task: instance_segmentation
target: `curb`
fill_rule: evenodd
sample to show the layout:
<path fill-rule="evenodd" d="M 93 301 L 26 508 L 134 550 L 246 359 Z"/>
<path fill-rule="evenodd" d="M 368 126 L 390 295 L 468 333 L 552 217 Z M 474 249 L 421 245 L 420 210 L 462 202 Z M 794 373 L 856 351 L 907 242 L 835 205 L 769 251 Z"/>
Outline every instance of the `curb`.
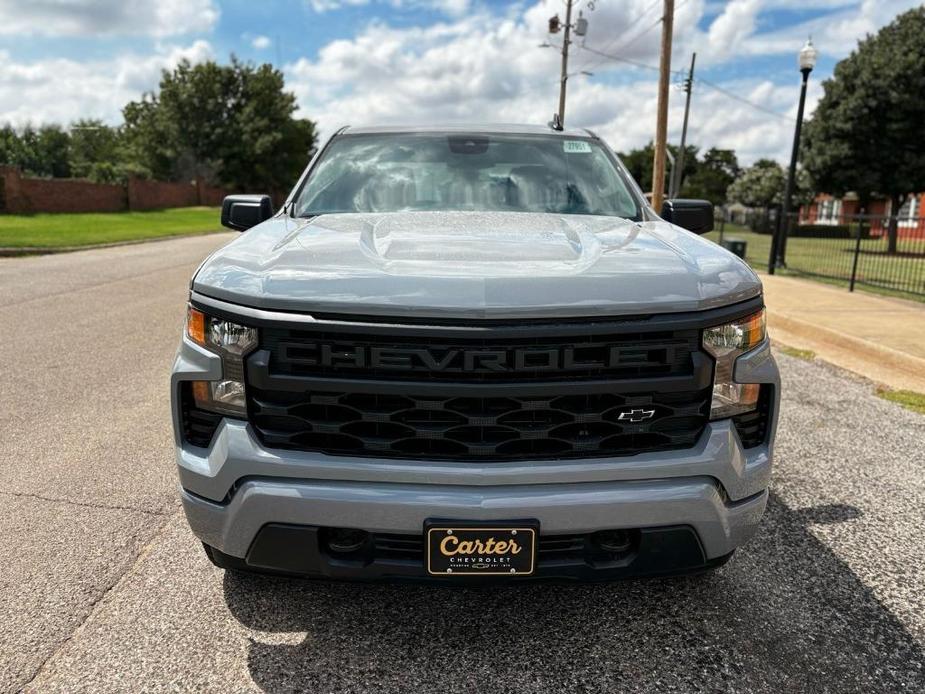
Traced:
<path fill-rule="evenodd" d="M 778 328 L 798 337 L 841 351 L 848 350 L 853 356 L 872 361 L 879 367 L 898 371 L 908 375 L 910 381 L 920 381 L 925 373 L 925 359 L 904 352 L 843 333 L 839 331 L 802 320 L 768 311 L 769 328 Z M 828 360 L 834 363 L 857 373 L 856 369 L 839 364 L 838 360 Z M 784 339 L 783 344 L 789 344 L 789 340 Z M 861 374 L 871 378 L 869 374 Z"/>
<path fill-rule="evenodd" d="M 187 238 L 197 236 L 206 236 L 219 233 L 224 233 L 228 230 L 220 229 L 210 231 L 190 233 L 184 233 L 141 239 L 136 239 L 98 244 L 94 244 L 75 246 L 47 247 L 0 247 L 0 257 L 14 257 L 44 255 L 75 252 L 79 251 L 111 248 Z"/>

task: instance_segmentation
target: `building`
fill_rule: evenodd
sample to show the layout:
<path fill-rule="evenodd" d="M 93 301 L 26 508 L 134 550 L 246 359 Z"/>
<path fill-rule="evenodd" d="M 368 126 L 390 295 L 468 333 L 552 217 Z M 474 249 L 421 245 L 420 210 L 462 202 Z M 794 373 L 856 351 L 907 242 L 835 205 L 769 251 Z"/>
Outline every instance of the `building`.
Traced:
<path fill-rule="evenodd" d="M 840 198 L 827 194 L 818 194 L 811 204 L 801 206 L 799 216 L 799 225 L 845 225 L 860 213 L 860 204 L 857 194 L 849 193 Z M 908 197 L 905 203 L 898 211 L 898 234 L 900 238 L 925 238 L 925 193 L 919 193 Z M 870 203 L 866 213 L 871 219 L 871 235 L 877 236 L 886 232 L 889 217 L 893 216 L 890 200 L 885 198 L 875 198 Z"/>

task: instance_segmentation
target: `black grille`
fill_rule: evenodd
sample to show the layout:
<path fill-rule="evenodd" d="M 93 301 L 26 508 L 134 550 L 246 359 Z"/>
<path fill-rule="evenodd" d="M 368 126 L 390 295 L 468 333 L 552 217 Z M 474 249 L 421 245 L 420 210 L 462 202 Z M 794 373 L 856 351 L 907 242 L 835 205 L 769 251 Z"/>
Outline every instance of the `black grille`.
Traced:
<path fill-rule="evenodd" d="M 377 558 L 396 560 L 411 560 L 424 561 L 425 547 L 423 535 L 385 534 L 376 534 L 372 536 L 374 553 Z"/>
<path fill-rule="evenodd" d="M 743 446 L 747 449 L 757 447 L 765 442 L 770 418 L 772 386 L 763 384 L 759 396 L 757 410 L 733 417 L 733 422 Z"/>
<path fill-rule="evenodd" d="M 255 389 L 251 396 L 252 422 L 265 444 L 271 447 L 320 451 L 325 453 L 417 458 L 501 459 L 612 456 L 693 446 L 707 422 L 710 390 L 669 393 L 625 394 L 605 393 L 552 396 L 471 397 L 319 391 L 304 393 L 282 393 Z"/>
<path fill-rule="evenodd" d="M 262 443 L 269 447 L 342 455 L 475 461 L 621 456 L 693 447 L 708 423 L 713 361 L 699 349 L 700 327 L 722 319 L 704 314 L 686 314 L 678 318 L 667 316 L 583 323 L 439 326 L 398 325 L 321 320 L 297 325 L 261 324 L 259 348 L 247 359 L 249 420 Z"/>

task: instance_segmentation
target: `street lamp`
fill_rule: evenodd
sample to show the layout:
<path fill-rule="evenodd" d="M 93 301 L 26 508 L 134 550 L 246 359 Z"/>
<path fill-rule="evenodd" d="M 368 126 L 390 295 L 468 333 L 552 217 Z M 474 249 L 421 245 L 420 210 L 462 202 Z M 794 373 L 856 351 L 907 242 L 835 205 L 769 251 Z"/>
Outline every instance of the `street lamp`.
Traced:
<path fill-rule="evenodd" d="M 777 228 L 772 242 L 768 268 L 769 274 L 774 274 L 775 268 L 785 266 L 785 256 L 787 235 L 792 195 L 796 171 L 808 78 L 816 63 L 818 54 L 810 38 L 806 42 L 799 53 L 798 62 L 802 78 L 802 83 L 794 135 L 792 152 L 781 213 L 777 221 Z"/>
<path fill-rule="evenodd" d="M 813 44 L 811 38 L 808 38 L 806 42 L 799 52 L 799 65 L 802 73 L 804 71 L 804 78 L 814 69 L 817 59 L 818 53 Z"/>

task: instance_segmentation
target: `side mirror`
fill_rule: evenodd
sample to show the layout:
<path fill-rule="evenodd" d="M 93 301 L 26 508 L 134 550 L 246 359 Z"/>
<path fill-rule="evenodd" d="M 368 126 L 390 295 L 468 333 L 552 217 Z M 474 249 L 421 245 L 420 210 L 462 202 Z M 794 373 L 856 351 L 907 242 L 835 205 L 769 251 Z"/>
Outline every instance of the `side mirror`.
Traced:
<path fill-rule="evenodd" d="M 670 199 L 663 202 L 661 216 L 664 220 L 697 234 L 704 234 L 714 229 L 714 208 L 711 202 L 704 200 L 678 199 Z"/>
<path fill-rule="evenodd" d="M 272 217 L 274 213 L 273 206 L 270 196 L 266 195 L 230 195 L 223 198 L 221 217 L 221 224 L 233 230 L 244 231 Z"/>

